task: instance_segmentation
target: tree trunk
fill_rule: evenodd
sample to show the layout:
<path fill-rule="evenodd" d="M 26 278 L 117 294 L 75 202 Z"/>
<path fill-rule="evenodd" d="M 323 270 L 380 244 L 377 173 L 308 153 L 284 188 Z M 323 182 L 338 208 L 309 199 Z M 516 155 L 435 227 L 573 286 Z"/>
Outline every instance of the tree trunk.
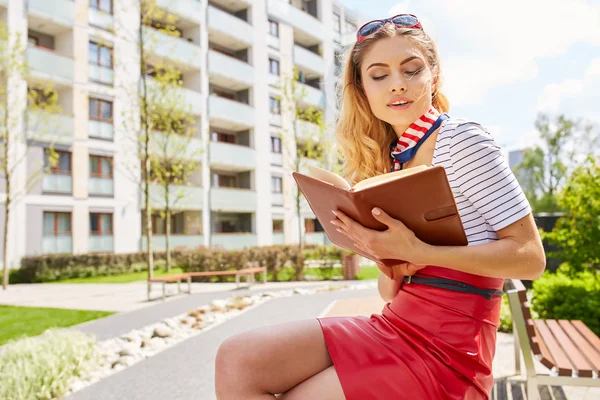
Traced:
<path fill-rule="evenodd" d="M 165 186 L 165 201 L 166 207 L 165 205 L 166 223 L 165 229 L 166 239 L 166 270 L 169 274 L 171 270 L 171 256 L 170 247 L 171 225 L 171 215 L 169 203 L 169 186 L 168 182 Z"/>
<path fill-rule="evenodd" d="M 148 97 L 147 86 L 147 78 L 145 68 L 145 62 L 143 32 L 142 14 L 140 14 L 139 34 L 140 46 L 140 76 L 142 84 L 142 115 L 141 119 L 142 131 L 144 134 L 144 145 L 143 154 L 144 168 L 143 175 L 145 200 L 144 203 L 146 218 L 147 259 L 148 267 L 148 279 L 153 279 L 153 274 L 154 262 L 153 257 L 152 234 L 152 219 L 150 203 L 149 186 L 150 165 L 149 148 L 150 139 L 149 137 L 147 97 Z"/>
<path fill-rule="evenodd" d="M 5 191 L 6 195 L 3 230 L 3 274 L 2 285 L 4 290 L 7 289 L 9 282 L 9 276 L 8 253 L 7 249 L 10 209 L 12 197 L 11 196 L 11 171 L 9 169 L 8 160 L 9 150 L 11 143 L 10 136 L 8 112 L 8 107 L 4 107 L 4 115 L 3 117 L 4 121 L 5 133 L 3 153 L 3 162 L 2 169 L 5 175 Z M 6 102 L 4 106 L 8 106 Z"/>

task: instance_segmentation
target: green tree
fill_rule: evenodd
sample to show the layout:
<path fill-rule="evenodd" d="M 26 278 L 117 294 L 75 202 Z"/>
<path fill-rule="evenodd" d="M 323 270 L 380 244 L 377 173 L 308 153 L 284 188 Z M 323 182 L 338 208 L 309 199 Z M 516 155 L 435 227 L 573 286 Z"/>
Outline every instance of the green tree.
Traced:
<path fill-rule="evenodd" d="M 544 233 L 542 237 L 559 248 L 553 255 L 568 263 L 573 272 L 588 270 L 596 273 L 600 271 L 600 158 L 589 156 L 584 164 L 575 170 L 573 174 L 558 197 L 557 202 L 560 207 L 565 210 L 566 215 L 560 218 L 552 232 Z"/>
<path fill-rule="evenodd" d="M 58 102 L 58 94 L 51 84 L 33 86 L 28 88 L 25 101 L 27 109 L 23 114 L 23 105 L 19 96 L 20 86 L 28 76 L 28 65 L 25 58 L 25 46 L 20 34 L 10 35 L 7 27 L 0 20 L 0 176 L 4 176 L 4 223 L 2 227 L 3 247 L 3 267 L 2 286 L 6 291 L 9 281 L 9 241 L 8 232 L 12 223 L 11 216 L 11 209 L 14 203 L 27 192 L 28 188 L 39 179 L 41 170 L 26 171 L 24 182 L 15 181 L 15 173 L 26 159 L 26 152 L 18 150 L 26 148 L 25 135 L 21 135 L 20 122 L 21 117 L 26 117 L 26 128 L 28 132 L 35 132 L 38 138 L 43 137 L 43 132 L 49 128 L 48 120 L 52 115 L 61 112 Z M 48 152 L 51 164 L 57 161 L 57 156 L 53 149 L 52 140 L 43 139 L 49 143 Z"/>
<path fill-rule="evenodd" d="M 590 154 L 594 149 L 594 145 L 600 142 L 600 137 L 594 130 L 592 125 L 560 115 L 554 119 L 545 114 L 539 114 L 535 122 L 535 126 L 541 137 L 542 144 L 525 150 L 523 160 L 516 168 L 515 172 L 518 177 L 526 195 L 532 206 L 534 212 L 553 212 L 560 211 L 560 207 L 557 201 L 557 195 L 562 187 L 571 167 L 577 160 L 577 154 Z"/>

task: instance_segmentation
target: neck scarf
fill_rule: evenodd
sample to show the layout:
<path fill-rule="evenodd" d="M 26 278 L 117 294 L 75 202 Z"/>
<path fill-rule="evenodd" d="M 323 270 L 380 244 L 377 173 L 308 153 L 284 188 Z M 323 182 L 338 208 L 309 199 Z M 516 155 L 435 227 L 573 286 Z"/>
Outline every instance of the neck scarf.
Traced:
<path fill-rule="evenodd" d="M 414 157 L 418 149 L 428 136 L 436 130 L 446 118 L 450 117 L 446 114 L 441 114 L 432 106 L 428 111 L 409 126 L 399 139 L 394 140 L 390 146 L 390 160 L 392 165 L 391 172 L 402 169 L 402 164 L 407 162 Z"/>

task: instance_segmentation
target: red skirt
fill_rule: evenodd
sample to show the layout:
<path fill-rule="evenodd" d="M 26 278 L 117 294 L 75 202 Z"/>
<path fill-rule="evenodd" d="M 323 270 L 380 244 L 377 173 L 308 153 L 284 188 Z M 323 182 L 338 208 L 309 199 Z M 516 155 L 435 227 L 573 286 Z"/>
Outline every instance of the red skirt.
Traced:
<path fill-rule="evenodd" d="M 425 285 L 411 283 L 403 285 L 394 299 L 383 308 L 381 315 L 374 314 L 369 317 L 331 317 L 319 318 L 326 344 L 341 383 L 346 399 L 351 400 L 389 399 L 400 400 L 436 400 L 440 399 L 473 400 L 488 399 L 493 385 L 492 366 L 501 302 L 501 296 L 493 296 L 490 301 L 480 295 L 453 291 Z M 437 267 L 429 266 L 419 271 L 419 276 L 440 277 L 457 280 L 482 288 L 502 289 L 504 279 L 488 278 Z"/>

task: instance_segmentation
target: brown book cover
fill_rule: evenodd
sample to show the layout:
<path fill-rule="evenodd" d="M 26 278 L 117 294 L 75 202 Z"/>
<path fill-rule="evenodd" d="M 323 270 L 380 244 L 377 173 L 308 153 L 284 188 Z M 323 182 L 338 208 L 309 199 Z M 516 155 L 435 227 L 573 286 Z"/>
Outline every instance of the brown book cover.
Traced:
<path fill-rule="evenodd" d="M 421 240 L 432 245 L 462 246 L 468 244 L 455 201 L 445 170 L 442 166 L 420 166 L 395 172 L 384 174 L 361 181 L 352 187 L 340 176 L 320 168 L 310 167 L 310 176 L 294 171 L 292 175 L 330 240 L 335 244 L 370 259 L 390 266 L 402 262 L 402 260 L 379 260 L 355 247 L 352 241 L 343 234 L 336 231 L 337 227 L 329 222 L 335 217 L 331 211 L 338 209 L 368 228 L 381 231 L 388 228 L 373 217 L 371 211 L 375 207 L 379 207 L 392 217 L 401 221 Z"/>

